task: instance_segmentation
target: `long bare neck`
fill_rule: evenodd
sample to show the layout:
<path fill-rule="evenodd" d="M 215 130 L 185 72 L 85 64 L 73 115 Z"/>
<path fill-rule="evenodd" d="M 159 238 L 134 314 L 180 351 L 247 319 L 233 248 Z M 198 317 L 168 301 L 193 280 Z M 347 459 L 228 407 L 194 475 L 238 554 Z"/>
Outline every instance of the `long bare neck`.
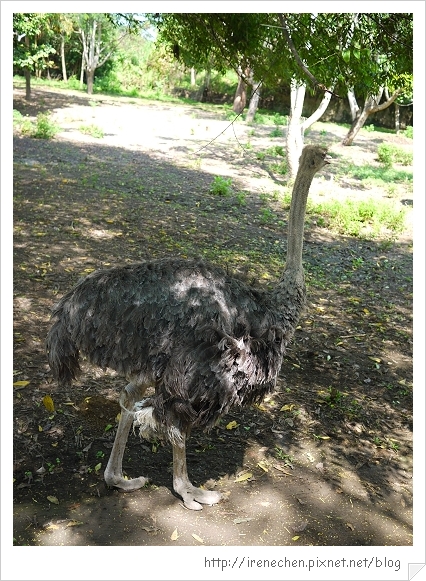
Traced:
<path fill-rule="evenodd" d="M 293 189 L 288 226 L 288 235 L 287 254 L 285 267 L 285 271 L 292 270 L 302 270 L 302 259 L 304 226 L 307 200 L 310 186 L 312 182 L 315 172 L 311 170 L 306 171 L 306 168 L 299 166 Z"/>

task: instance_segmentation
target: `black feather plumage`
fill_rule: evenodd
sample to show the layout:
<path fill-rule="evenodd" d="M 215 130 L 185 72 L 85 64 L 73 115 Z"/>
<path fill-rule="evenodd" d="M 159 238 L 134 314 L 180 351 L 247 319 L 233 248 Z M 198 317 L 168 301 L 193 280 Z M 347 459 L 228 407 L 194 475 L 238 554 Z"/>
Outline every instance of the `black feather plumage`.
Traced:
<path fill-rule="evenodd" d="M 145 263 L 95 272 L 85 278 L 63 297 L 53 311 L 53 324 L 46 341 L 49 363 L 55 377 L 64 384 L 76 378 L 80 369 L 79 352 L 92 363 L 104 369 L 110 368 L 125 376 L 156 387 L 156 396 L 151 399 L 156 419 L 165 424 L 177 423 L 180 429 L 211 427 L 232 406 L 260 401 L 274 387 L 286 346 L 293 332 L 293 317 L 291 311 L 277 312 L 276 304 L 269 304 L 269 295 L 252 291 L 245 283 L 201 262 L 176 259 L 164 259 Z"/>

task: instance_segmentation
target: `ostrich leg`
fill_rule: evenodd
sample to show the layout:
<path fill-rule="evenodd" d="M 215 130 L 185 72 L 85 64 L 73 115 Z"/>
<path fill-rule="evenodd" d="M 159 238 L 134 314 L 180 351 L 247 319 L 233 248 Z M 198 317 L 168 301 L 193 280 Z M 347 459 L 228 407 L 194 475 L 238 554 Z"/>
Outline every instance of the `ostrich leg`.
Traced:
<path fill-rule="evenodd" d="M 148 479 L 143 476 L 131 479 L 124 479 L 122 472 L 122 461 L 130 429 L 134 419 L 134 413 L 130 411 L 133 407 L 136 401 L 141 399 L 146 389 L 146 386 L 137 384 L 129 383 L 123 390 L 120 397 L 121 414 L 118 427 L 110 457 L 104 473 L 104 478 L 107 485 L 117 487 L 127 492 L 133 491 L 142 487 L 147 483 Z"/>
<path fill-rule="evenodd" d="M 188 477 L 186 461 L 186 438 L 182 433 L 182 444 L 173 444 L 173 486 L 176 493 L 182 497 L 185 507 L 194 510 L 202 510 L 202 504 L 212 505 L 218 502 L 222 499 L 222 494 L 218 492 L 200 489 L 192 485 Z"/>

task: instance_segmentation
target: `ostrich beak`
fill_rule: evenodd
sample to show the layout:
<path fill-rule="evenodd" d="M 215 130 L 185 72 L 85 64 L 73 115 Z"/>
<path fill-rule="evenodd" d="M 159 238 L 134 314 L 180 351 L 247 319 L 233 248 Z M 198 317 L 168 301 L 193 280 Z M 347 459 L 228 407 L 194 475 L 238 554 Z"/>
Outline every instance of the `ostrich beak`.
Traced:
<path fill-rule="evenodd" d="M 324 158 L 324 162 L 327 164 L 331 164 L 333 159 L 331 156 L 327 155 Z"/>

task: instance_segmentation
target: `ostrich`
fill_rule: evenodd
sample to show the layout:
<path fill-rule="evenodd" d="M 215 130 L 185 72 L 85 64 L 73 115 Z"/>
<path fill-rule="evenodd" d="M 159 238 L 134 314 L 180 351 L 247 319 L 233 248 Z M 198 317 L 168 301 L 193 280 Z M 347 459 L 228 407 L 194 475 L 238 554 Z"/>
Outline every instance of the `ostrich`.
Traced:
<path fill-rule="evenodd" d="M 210 429 L 231 407 L 260 402 L 274 388 L 286 347 L 292 337 L 305 302 L 305 287 L 302 263 L 303 233 L 307 198 L 314 174 L 330 162 L 325 150 L 316 146 L 305 146 L 293 189 L 288 228 L 288 242 L 285 268 L 279 283 L 270 291 L 259 291 L 216 267 L 203 262 L 176 258 L 154 260 L 132 265 L 94 272 L 77 283 L 54 308 L 46 345 L 49 364 L 55 379 L 67 386 L 80 373 L 79 352 L 98 367 L 114 369 L 129 381 L 120 396 L 121 414 L 112 450 L 104 475 L 107 485 L 131 492 L 147 484 L 146 477 L 124 478 L 122 470 L 122 460 L 131 425 L 138 426 L 142 437 L 156 436 L 170 441 L 173 452 L 173 487 L 188 509 L 200 510 L 203 504 L 211 505 L 220 501 L 222 493 L 194 487 L 187 474 L 185 445 L 192 429 Z M 148 386 L 155 388 L 155 395 L 142 399 Z"/>

